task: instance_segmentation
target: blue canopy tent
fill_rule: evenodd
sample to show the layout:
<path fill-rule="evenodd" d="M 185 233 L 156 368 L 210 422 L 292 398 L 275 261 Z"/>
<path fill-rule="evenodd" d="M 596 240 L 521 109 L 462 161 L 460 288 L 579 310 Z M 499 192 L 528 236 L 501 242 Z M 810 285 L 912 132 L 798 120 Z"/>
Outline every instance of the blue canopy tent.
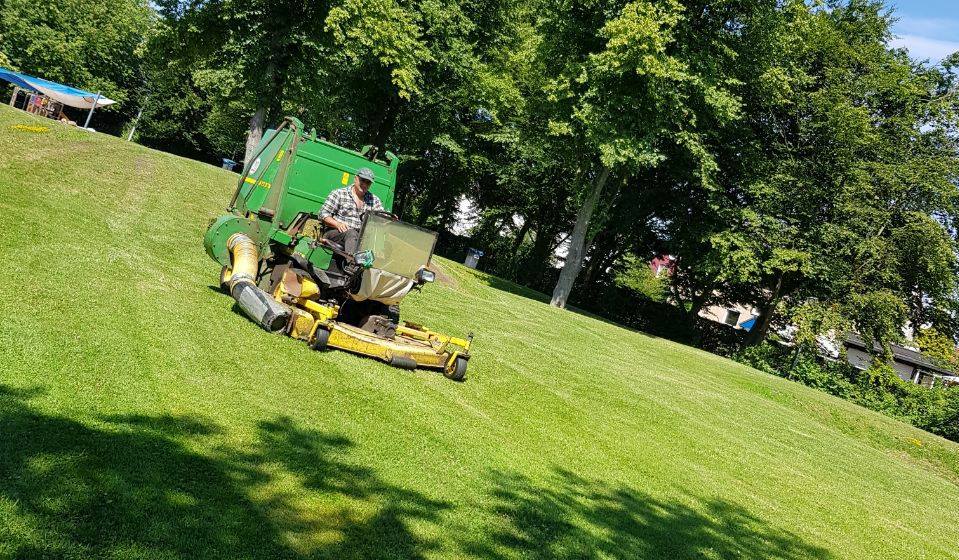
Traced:
<path fill-rule="evenodd" d="M 94 93 L 51 81 L 21 73 L 0 67 L 0 79 L 5 80 L 24 90 L 40 93 L 66 106 L 83 109 L 89 109 L 90 113 L 87 118 L 87 125 L 95 108 L 113 104 L 115 101 L 102 96 L 98 93 Z"/>

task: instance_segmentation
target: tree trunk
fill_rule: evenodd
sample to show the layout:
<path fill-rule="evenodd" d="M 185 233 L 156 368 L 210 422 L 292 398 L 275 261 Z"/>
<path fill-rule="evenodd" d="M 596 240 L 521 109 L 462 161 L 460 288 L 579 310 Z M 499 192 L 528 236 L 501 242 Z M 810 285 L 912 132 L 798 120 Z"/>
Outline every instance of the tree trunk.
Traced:
<path fill-rule="evenodd" d="M 456 220 L 456 214 L 458 210 L 458 199 L 452 198 L 446 201 L 442 206 L 442 210 L 439 227 L 443 230 L 449 231 L 451 226 Z"/>
<path fill-rule="evenodd" d="M 515 278 L 520 282 L 536 289 L 540 289 L 544 271 L 549 265 L 550 244 L 555 235 L 555 231 L 552 222 L 538 220 L 536 224 L 530 224 L 534 232 L 533 244 L 529 252 L 521 262 Z"/>
<path fill-rule="evenodd" d="M 531 221 L 524 217 L 523 224 L 513 240 L 510 257 L 515 260 L 518 251 L 530 229 Z"/>
<path fill-rule="evenodd" d="M 400 107 L 400 99 L 395 95 L 390 95 L 386 101 L 380 104 L 381 107 L 376 115 L 374 127 L 370 135 L 370 143 L 374 146 L 385 151 L 387 141 L 394 131 Z"/>
<path fill-rule="evenodd" d="M 616 240 L 615 235 L 608 234 L 595 240 L 594 246 L 590 252 L 590 258 L 583 280 L 583 285 L 588 286 L 592 286 L 598 283 L 598 280 L 623 252 L 622 250 L 616 248 Z"/>
<path fill-rule="evenodd" d="M 775 310 L 782 295 L 782 290 L 785 273 L 780 272 L 777 276 L 772 295 L 763 308 L 748 336 L 746 342 L 747 345 L 754 346 L 763 342 L 767 336 Z"/>
<path fill-rule="evenodd" d="M 262 138 L 268 118 L 277 118 L 282 108 L 282 101 L 285 95 L 286 78 L 292 61 L 291 56 L 287 55 L 275 60 L 268 62 L 262 76 L 263 84 L 269 84 L 264 90 L 258 92 L 256 98 L 256 109 L 249 122 L 248 133 L 245 149 L 244 164 L 248 164 Z"/>
<path fill-rule="evenodd" d="M 606 249 L 601 242 L 597 241 L 590 246 L 586 248 L 585 254 L 589 256 L 589 260 L 586 266 L 585 272 L 582 278 L 581 286 L 589 286 L 593 284 L 594 277 L 600 265 L 599 264 L 603 259 Z"/>
<path fill-rule="evenodd" d="M 393 213 L 397 215 L 401 220 L 404 219 L 405 214 L 408 189 L 401 183 L 398 183 L 394 192 Z"/>
<path fill-rule="evenodd" d="M 717 282 L 714 280 L 706 280 L 704 284 L 699 292 L 694 292 L 689 302 L 690 306 L 688 310 L 684 309 L 685 313 L 685 324 L 688 338 L 688 343 L 694 346 L 699 347 L 702 341 L 702 332 L 698 327 L 700 319 L 699 314 L 706 304 L 712 297 Z"/>
<path fill-rule="evenodd" d="M 609 169 L 603 164 L 599 175 L 593 183 L 591 190 L 585 202 L 578 212 L 576 222 L 571 236 L 568 254 L 553 292 L 551 303 L 554 307 L 564 308 L 576 279 L 581 269 L 590 221 L 609 175 Z"/>
<path fill-rule="evenodd" d="M 260 105 L 254 113 L 249 123 L 248 136 L 246 142 L 245 157 L 244 161 L 245 165 L 249 165 L 250 159 L 254 154 L 257 146 L 262 139 L 266 117 L 267 109 L 266 105 Z"/>
<path fill-rule="evenodd" d="M 913 296 L 909 314 L 911 324 L 913 332 L 913 336 L 917 335 L 922 327 L 927 322 L 925 312 L 923 291 L 914 285 L 911 289 Z"/>
<path fill-rule="evenodd" d="M 704 288 L 701 293 L 693 296 L 690 303 L 690 307 L 687 313 L 691 325 L 695 325 L 700 312 L 705 305 L 708 297 L 712 295 L 712 288 Z"/>

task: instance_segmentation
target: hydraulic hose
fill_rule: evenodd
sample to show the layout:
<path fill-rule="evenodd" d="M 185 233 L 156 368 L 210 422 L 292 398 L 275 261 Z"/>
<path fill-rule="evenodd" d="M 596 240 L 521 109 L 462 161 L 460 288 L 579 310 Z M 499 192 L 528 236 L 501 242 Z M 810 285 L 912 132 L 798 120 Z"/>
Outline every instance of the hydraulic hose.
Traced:
<path fill-rule="evenodd" d="M 236 233 L 226 242 L 232 256 L 232 272 L 229 282 L 230 293 L 242 311 L 252 320 L 270 332 L 277 332 L 284 328 L 290 316 L 290 311 L 288 307 L 278 302 L 256 285 L 256 278 L 259 266 L 258 251 L 255 242 L 243 233 Z"/>
<path fill-rule="evenodd" d="M 231 290 L 241 282 L 255 283 L 259 267 L 257 246 L 248 236 L 242 233 L 236 233 L 229 238 L 227 242 L 227 248 L 231 252 L 232 260 L 232 274 L 230 280 L 230 286 Z"/>

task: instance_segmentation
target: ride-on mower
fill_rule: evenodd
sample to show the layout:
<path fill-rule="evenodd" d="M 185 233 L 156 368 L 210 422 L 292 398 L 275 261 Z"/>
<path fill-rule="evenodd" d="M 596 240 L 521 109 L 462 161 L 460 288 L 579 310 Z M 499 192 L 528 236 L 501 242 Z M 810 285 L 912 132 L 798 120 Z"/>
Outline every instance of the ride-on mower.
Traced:
<path fill-rule="evenodd" d="M 268 131 L 247 163 L 225 214 L 212 221 L 203 239 L 207 254 L 222 266 L 219 285 L 231 295 L 245 315 L 270 332 L 282 332 L 307 342 L 315 351 L 332 347 L 380 359 L 402 368 L 424 367 L 441 369 L 446 377 L 461 381 L 465 376 L 473 334 L 461 339 L 435 332 L 422 325 L 399 321 L 399 304 L 405 296 L 436 278 L 429 266 L 437 237 L 436 233 L 399 221 L 391 212 L 399 158 L 387 151 L 381 161 L 372 145 L 355 152 L 317 138 L 315 130 L 306 133 L 300 120 L 288 117 L 274 130 Z M 348 252 L 345 247 L 323 237 L 323 225 L 316 214 L 332 190 L 351 184 L 355 173 L 365 167 L 374 169 L 376 179 L 370 190 L 381 199 L 386 212 L 367 212 L 363 217 L 357 252 Z"/>

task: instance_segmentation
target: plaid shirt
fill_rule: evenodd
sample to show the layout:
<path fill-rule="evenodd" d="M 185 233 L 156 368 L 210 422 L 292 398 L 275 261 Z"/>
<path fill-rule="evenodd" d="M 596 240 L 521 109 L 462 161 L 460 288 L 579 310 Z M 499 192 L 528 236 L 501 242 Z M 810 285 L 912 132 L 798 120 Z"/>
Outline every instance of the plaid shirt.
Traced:
<path fill-rule="evenodd" d="M 360 229 L 362 222 L 362 215 L 366 210 L 379 211 L 384 210 L 381 200 L 369 191 L 364 195 L 364 208 L 360 210 L 352 193 L 352 185 L 332 191 L 328 196 L 318 213 L 321 220 L 328 217 L 332 217 L 352 229 Z"/>

